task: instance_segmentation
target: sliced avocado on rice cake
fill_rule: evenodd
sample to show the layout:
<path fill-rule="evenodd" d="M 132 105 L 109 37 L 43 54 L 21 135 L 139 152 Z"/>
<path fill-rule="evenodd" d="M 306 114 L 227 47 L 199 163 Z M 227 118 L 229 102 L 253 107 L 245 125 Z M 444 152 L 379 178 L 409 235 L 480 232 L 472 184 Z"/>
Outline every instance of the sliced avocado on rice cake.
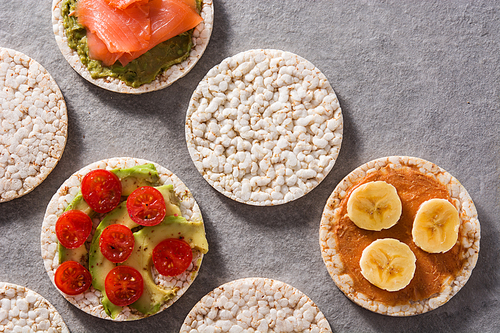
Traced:
<path fill-rule="evenodd" d="M 159 242 L 167 238 L 182 236 L 184 239 L 197 240 L 189 242 L 191 246 L 204 253 L 208 252 L 208 247 L 204 234 L 203 222 L 189 222 L 181 216 L 180 208 L 169 200 L 173 192 L 173 185 L 163 185 L 157 188 L 162 194 L 167 204 L 167 216 L 161 224 L 149 227 L 145 227 L 134 233 L 135 241 L 135 246 L 130 257 L 119 265 L 125 265 L 136 268 L 142 275 L 144 282 L 144 294 L 130 306 L 145 314 L 154 314 L 166 300 L 174 297 L 178 288 L 165 289 L 157 286 L 154 281 L 151 271 L 152 265 L 152 251 Z M 101 221 L 95 232 L 90 246 L 89 263 L 89 270 L 93 278 L 92 285 L 104 295 L 102 301 L 105 311 L 114 319 L 123 308 L 112 304 L 106 296 L 104 281 L 109 271 L 118 265 L 106 259 L 100 250 L 99 241 L 102 231 L 111 224 L 124 224 L 132 230 L 140 226 L 133 221 L 128 214 L 125 200 Z"/>
<path fill-rule="evenodd" d="M 173 304 L 187 289 L 196 277 L 204 254 L 208 250 L 201 213 L 191 193 L 179 179 L 168 170 L 156 164 L 143 160 L 128 158 L 115 158 L 94 163 L 73 174 L 60 188 L 49 203 L 42 227 L 42 254 L 47 272 L 54 283 L 54 274 L 62 261 L 73 259 L 83 261 L 83 265 L 89 268 L 93 276 L 92 286 L 82 294 L 71 296 L 61 292 L 66 299 L 79 308 L 92 315 L 117 321 L 140 319 L 163 310 Z M 118 207 L 108 213 L 98 214 L 92 211 L 81 197 L 80 184 L 84 175 L 95 169 L 109 169 L 121 179 L 123 189 L 122 194 L 127 195 L 136 188 L 142 188 L 146 185 L 156 185 L 167 205 L 164 221 L 154 226 L 142 226 L 132 221 L 126 206 L 126 195 Z M 108 301 L 104 284 L 107 273 L 102 271 L 121 266 L 131 267 L 142 273 L 144 284 L 144 292 L 139 300 L 127 306 L 118 306 Z M 66 249 L 55 240 L 54 227 L 59 216 L 69 207 L 89 212 L 93 218 L 94 230 L 85 244 L 76 249 Z M 166 276 L 159 274 L 152 264 L 151 252 L 158 241 L 168 238 L 182 238 L 189 244 L 188 249 L 192 254 L 192 258 L 186 271 L 176 276 Z M 134 233 L 136 244 L 135 249 L 126 261 L 116 264 L 103 257 L 99 244 L 101 233 L 106 226 L 118 223 L 128 225 Z M 149 251 L 143 252 L 148 247 Z"/>
<path fill-rule="evenodd" d="M 128 196 L 137 188 L 143 186 L 150 186 L 159 182 L 159 177 L 158 173 L 154 165 L 150 163 L 151 164 L 139 165 L 130 168 L 110 170 L 120 179 L 122 187 L 122 196 Z M 85 243 L 76 249 L 70 249 L 66 248 L 60 243 L 58 243 L 59 262 L 62 263 L 70 260 L 77 261 L 85 267 L 88 267 L 88 251 Z M 85 201 L 80 190 L 71 203 L 67 207 L 64 211 L 75 210 L 80 210 L 92 218 L 96 216 L 97 214 Z"/>

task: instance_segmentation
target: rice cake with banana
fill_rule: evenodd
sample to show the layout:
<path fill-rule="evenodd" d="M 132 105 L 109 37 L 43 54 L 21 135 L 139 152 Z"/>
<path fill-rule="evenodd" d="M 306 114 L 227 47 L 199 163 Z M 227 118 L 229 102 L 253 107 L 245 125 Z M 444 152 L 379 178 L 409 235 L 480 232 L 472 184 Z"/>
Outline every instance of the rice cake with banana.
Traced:
<path fill-rule="evenodd" d="M 332 278 L 340 290 L 355 303 L 371 311 L 390 316 L 409 316 L 424 313 L 443 305 L 463 287 L 469 278 L 478 258 L 480 238 L 480 227 L 474 203 L 464 187 L 449 173 L 432 163 L 419 158 L 402 156 L 391 156 L 371 161 L 355 169 L 340 182 L 330 196 L 324 209 L 320 225 L 319 238 L 323 259 Z M 378 186 L 383 182 L 390 186 Z"/>

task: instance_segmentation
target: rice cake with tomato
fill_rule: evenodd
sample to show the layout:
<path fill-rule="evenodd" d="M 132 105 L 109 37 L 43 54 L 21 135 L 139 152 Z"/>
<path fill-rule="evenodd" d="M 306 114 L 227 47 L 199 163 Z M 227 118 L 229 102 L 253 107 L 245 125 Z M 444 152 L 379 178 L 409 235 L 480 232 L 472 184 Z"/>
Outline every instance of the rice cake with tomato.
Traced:
<path fill-rule="evenodd" d="M 87 66 L 83 63 L 77 50 L 69 46 L 64 19 L 62 13 L 62 7 L 64 0 L 53 0 L 52 5 L 52 24 L 57 44 L 64 57 L 75 71 L 88 81 L 104 89 L 120 93 L 137 94 L 159 90 L 167 87 L 187 74 L 194 66 L 202 56 L 208 44 L 211 34 L 213 26 L 213 5 L 212 0 L 202 0 L 199 15 L 204 20 L 196 26 L 192 33 L 192 45 L 187 57 L 182 62 L 173 64 L 165 70 L 160 71 L 154 80 L 149 83 L 143 84 L 138 87 L 129 86 L 123 81 L 118 78 L 110 76 L 93 78 Z M 145 1 L 133 3 L 134 1 L 127 1 L 132 3 L 131 6 L 139 5 Z M 156 56 L 151 54 L 150 58 L 152 59 Z M 110 68 L 105 65 L 104 69 Z M 121 3 L 117 1 L 117 6 Z M 98 62 L 100 67 L 100 61 L 96 61 Z"/>
<path fill-rule="evenodd" d="M 391 316 L 410 316 L 424 313 L 442 306 L 464 286 L 470 276 L 478 258 L 480 238 L 480 226 L 475 206 L 467 191 L 451 174 L 434 164 L 419 158 L 403 156 L 391 156 L 371 161 L 357 168 L 349 174 L 339 183 L 330 196 L 324 209 L 320 225 L 319 240 L 323 259 L 332 278 L 340 290 L 355 303 L 374 312 Z M 376 239 L 393 238 L 409 246 L 416 257 L 416 268 L 413 278 L 407 286 L 397 291 L 389 291 L 381 289 L 370 283 L 361 273 L 360 260 L 363 250 Z M 355 189 L 362 185 L 374 181 L 385 181 L 396 188 L 402 203 L 402 214 L 397 223 L 391 228 L 379 231 L 364 230 L 356 226 L 349 218 L 346 206 L 350 196 Z M 449 201 L 458 210 L 460 223 L 458 233 L 458 240 L 451 250 L 443 253 L 428 253 L 419 248 L 412 239 L 413 220 L 420 205 L 431 198 L 442 198 Z"/>
<path fill-rule="evenodd" d="M 93 163 L 76 172 L 65 181 L 51 199 L 49 203 L 45 214 L 41 232 L 41 246 L 44 265 L 50 279 L 55 286 L 54 276 L 59 265 L 58 240 L 55 228 L 58 218 L 80 192 L 81 184 L 83 177 L 92 170 L 101 169 L 110 170 L 128 168 L 153 163 L 159 175 L 159 184 L 164 185 L 173 185 L 173 189 L 179 202 L 181 214 L 188 222 L 203 222 L 201 212 L 191 192 L 179 178 L 170 171 L 155 163 L 141 159 L 124 157 L 107 159 Z M 116 321 L 135 320 L 144 318 L 148 316 L 126 305 L 114 320 L 106 313 L 101 302 L 103 294 L 92 286 L 82 294 L 72 296 L 64 293 L 55 287 L 70 303 L 87 313 L 97 317 Z M 165 302 L 156 313 L 160 312 L 169 307 L 182 296 L 193 282 L 197 275 L 203 258 L 203 253 L 197 249 L 193 249 L 193 259 L 187 270 L 178 276 L 169 277 L 158 274 L 153 265 L 152 272 L 154 281 L 159 287 L 167 289 L 178 289 L 174 296 Z M 87 249 L 93 235 L 103 216 L 97 214 L 93 219 L 93 230 L 86 243 Z"/>

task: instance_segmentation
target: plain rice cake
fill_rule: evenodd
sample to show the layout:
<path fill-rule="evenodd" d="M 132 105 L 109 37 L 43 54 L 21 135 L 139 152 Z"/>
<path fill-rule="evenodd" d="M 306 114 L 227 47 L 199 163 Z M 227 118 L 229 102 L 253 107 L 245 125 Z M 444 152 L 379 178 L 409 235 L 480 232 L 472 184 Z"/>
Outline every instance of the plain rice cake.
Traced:
<path fill-rule="evenodd" d="M 0 332 L 26 332 L 69 333 L 68 329 L 60 315 L 54 307 L 44 297 L 33 291 L 22 286 L 4 282 L 0 282 Z"/>
<path fill-rule="evenodd" d="M 342 112 L 336 95 L 323 73 L 307 60 L 292 53 L 278 50 L 249 50 L 226 59 L 209 71 L 193 93 L 187 112 L 185 129 L 188 149 L 195 166 L 206 181 L 222 194 L 239 202 L 252 205 L 267 206 L 282 204 L 298 199 L 312 190 L 325 178 L 335 163 L 342 142 L 343 124 Z"/>
<path fill-rule="evenodd" d="M 180 333 L 215 332 L 298 332 L 309 333 L 332 332 L 329 324 L 323 314 L 312 300 L 300 291 L 290 285 L 276 280 L 265 278 L 244 278 L 226 283 L 210 292 L 199 301 L 187 316 L 181 328 Z"/>
<path fill-rule="evenodd" d="M 0 145 L 0 203 L 20 197 L 34 190 L 50 173 L 55 168 L 63 153 L 67 138 L 67 110 L 63 96 L 55 81 L 47 71 L 37 62 L 21 52 L 6 48 L 0 48 Z"/>

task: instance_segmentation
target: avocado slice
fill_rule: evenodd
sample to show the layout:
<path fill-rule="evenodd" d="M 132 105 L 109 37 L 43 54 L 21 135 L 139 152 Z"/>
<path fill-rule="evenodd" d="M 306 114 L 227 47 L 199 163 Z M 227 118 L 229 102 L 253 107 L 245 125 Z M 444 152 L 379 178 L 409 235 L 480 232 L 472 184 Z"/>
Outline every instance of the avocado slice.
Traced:
<path fill-rule="evenodd" d="M 123 224 L 131 229 L 139 226 L 129 216 L 126 207 L 126 200 L 119 205 L 119 206 L 109 213 L 100 223 L 95 232 L 90 246 L 89 259 L 89 270 L 92 276 L 92 284 L 94 288 L 101 291 L 103 296 L 102 303 L 106 312 L 111 318 L 115 318 L 121 311 L 123 307 L 117 306 L 110 302 L 106 295 L 104 282 L 107 275 L 116 265 L 105 258 L 100 250 L 99 243 L 100 236 L 106 227 L 112 224 Z"/>
<path fill-rule="evenodd" d="M 150 163 L 127 168 L 110 170 L 120 179 L 122 186 L 122 197 L 130 195 L 134 190 L 142 186 L 151 186 L 158 183 L 159 179 L 159 176 L 154 164 Z M 78 262 L 84 266 L 87 266 L 88 258 L 88 253 L 85 244 L 75 249 L 68 249 L 58 243 L 59 262 L 61 263 L 72 260 Z M 92 218 L 96 215 L 96 214 L 85 201 L 80 191 L 64 211 L 73 210 L 81 210 Z"/>
<path fill-rule="evenodd" d="M 189 222 L 181 216 L 179 204 L 172 185 L 164 185 L 157 188 L 164 197 L 167 210 L 165 219 L 157 226 L 145 227 L 134 233 L 135 243 L 134 249 L 130 257 L 122 264 L 133 267 L 139 271 L 143 277 L 144 283 L 144 292 L 140 299 L 130 306 L 145 314 L 151 314 L 156 313 L 165 301 L 175 296 L 176 289 L 165 289 L 155 284 L 151 273 L 152 261 L 152 251 L 157 244 L 165 239 L 173 237 L 182 237 L 189 243 L 192 248 L 197 248 L 203 253 L 208 252 L 208 244 L 205 237 L 204 227 L 202 221 Z M 106 295 L 104 282 L 109 271 L 119 264 L 115 264 L 106 259 L 101 252 L 99 246 L 99 239 L 102 232 L 106 227 L 112 224 L 122 224 L 132 229 L 139 227 L 129 216 L 126 207 L 126 202 L 122 202 L 119 206 L 109 213 L 101 222 L 96 230 L 90 247 L 89 270 L 93 278 L 92 283 L 95 288 L 101 291 L 103 298 L 101 302 L 106 312 L 111 318 L 115 318 L 121 312 L 122 308 L 111 303 Z"/>
<path fill-rule="evenodd" d="M 134 267 L 141 273 L 144 281 L 144 291 L 140 298 L 130 306 L 145 314 L 152 314 L 156 313 L 165 301 L 175 296 L 178 288 L 170 289 L 165 289 L 155 284 L 151 271 L 153 265 L 152 254 L 154 248 L 162 241 L 169 238 L 180 238 L 186 241 L 190 246 L 204 253 L 208 252 L 208 244 L 205 235 L 204 227 L 202 221 L 188 222 L 184 217 L 171 215 L 167 217 L 159 224 L 155 226 L 144 228 L 134 233 L 135 241 L 135 246 L 131 256 L 122 264 Z"/>
<path fill-rule="evenodd" d="M 88 260 L 88 252 L 84 244 L 77 248 L 73 249 L 68 249 L 59 243 L 58 244 L 59 263 L 62 263 L 66 261 L 76 261 L 86 267 Z M 81 192 L 79 192 L 73 200 L 68 206 L 65 210 L 65 212 L 71 210 L 80 210 L 82 211 L 92 218 L 96 214 L 90 207 L 83 199 Z"/>
<path fill-rule="evenodd" d="M 122 196 L 128 196 L 136 189 L 142 186 L 151 186 L 159 182 L 159 176 L 154 164 L 150 164 L 140 165 L 129 168 L 122 169 L 118 169 L 110 170 L 121 180 L 122 188 Z"/>
<path fill-rule="evenodd" d="M 85 201 L 81 192 L 82 191 L 80 191 L 73 200 L 68 206 L 65 210 L 65 211 L 74 210 L 81 210 L 92 218 L 96 213 L 90 207 Z"/>

